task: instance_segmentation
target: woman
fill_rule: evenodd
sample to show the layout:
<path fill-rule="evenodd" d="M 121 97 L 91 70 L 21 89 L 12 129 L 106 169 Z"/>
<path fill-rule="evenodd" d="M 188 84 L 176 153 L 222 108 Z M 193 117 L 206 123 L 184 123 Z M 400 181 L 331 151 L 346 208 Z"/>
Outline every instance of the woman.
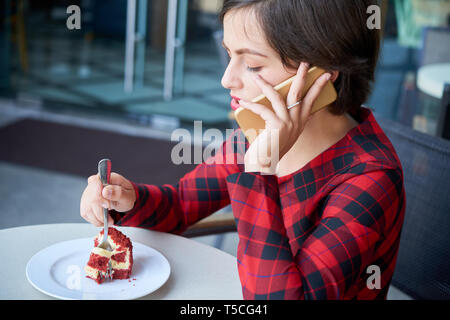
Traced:
<path fill-rule="evenodd" d="M 379 51 L 379 31 L 366 28 L 367 8 L 377 1 L 361 0 L 234 0 L 225 1 L 221 16 L 224 27 L 224 46 L 232 58 L 222 79 L 222 85 L 230 91 L 234 108 L 238 104 L 260 115 L 266 122 L 266 128 L 279 131 L 279 154 L 270 154 L 270 159 L 261 159 L 256 146 L 269 145 L 267 134 L 262 134 L 249 146 L 240 129 L 230 136 L 216 155 L 187 174 L 175 185 L 158 186 L 133 183 L 118 174 L 112 174 L 112 184 L 103 188 L 97 176 L 91 176 L 81 199 L 80 213 L 88 221 L 98 226 L 102 225 L 102 205 L 112 209 L 110 222 L 120 226 L 134 226 L 179 234 L 192 224 L 231 203 L 239 237 L 237 260 L 244 299 L 385 299 L 394 271 L 405 207 L 402 168 L 393 147 L 378 125 L 371 111 L 362 105 L 369 95 Z M 333 81 L 338 93 L 336 102 L 311 115 L 311 107 L 327 80 Z M 308 67 L 313 65 L 329 71 L 317 80 L 302 101 L 297 105 Z M 296 75 L 286 102 L 273 90 L 273 86 Z M 263 92 L 272 102 L 273 112 L 260 105 L 247 102 Z"/>

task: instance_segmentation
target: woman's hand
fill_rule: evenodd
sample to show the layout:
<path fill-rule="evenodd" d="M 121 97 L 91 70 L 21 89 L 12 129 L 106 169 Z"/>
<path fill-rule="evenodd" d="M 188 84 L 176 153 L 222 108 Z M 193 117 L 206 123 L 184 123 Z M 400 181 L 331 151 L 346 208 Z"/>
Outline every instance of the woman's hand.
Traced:
<path fill-rule="evenodd" d="M 286 101 L 281 96 L 273 87 L 258 75 L 254 74 L 254 80 L 271 103 L 273 108 L 273 111 L 263 105 L 240 100 L 240 105 L 259 115 L 265 122 L 265 128 L 251 144 L 245 155 L 245 172 L 261 172 L 274 175 L 276 166 L 281 158 L 289 151 L 305 128 L 305 126 L 310 117 L 312 106 L 327 82 L 331 77 L 331 73 L 326 73 L 317 79 L 299 105 L 288 110 L 287 107 L 294 104 L 300 100 L 308 72 L 309 66 L 305 63 L 301 63 L 296 76 L 291 85 Z"/>
<path fill-rule="evenodd" d="M 110 180 L 110 184 L 104 187 L 101 182 L 99 174 L 88 177 L 88 184 L 82 195 L 80 203 L 80 215 L 87 221 L 98 227 L 103 226 L 103 208 L 113 209 L 119 212 L 125 212 L 132 209 L 136 200 L 136 195 L 133 187 L 130 181 L 126 179 L 122 176 L 116 173 L 111 173 Z M 113 224 L 113 219 L 108 215 L 108 224 Z"/>

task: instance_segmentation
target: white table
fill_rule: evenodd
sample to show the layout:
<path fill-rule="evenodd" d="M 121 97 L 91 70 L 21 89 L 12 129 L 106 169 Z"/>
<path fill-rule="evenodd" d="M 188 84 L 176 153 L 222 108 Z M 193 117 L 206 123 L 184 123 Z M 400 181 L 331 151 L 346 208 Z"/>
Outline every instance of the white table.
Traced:
<path fill-rule="evenodd" d="M 417 87 L 423 92 L 438 99 L 441 99 L 443 94 L 445 84 L 450 82 L 450 63 L 444 63 L 440 64 L 434 64 L 426 65 L 418 69 L 417 83 Z"/>
<path fill-rule="evenodd" d="M 208 300 L 212 299 L 235 300 L 242 299 L 242 292 L 237 269 L 236 258 L 229 254 L 217 249 L 180 236 L 137 228 L 117 227 L 134 241 L 147 245 L 161 252 L 168 260 L 171 266 L 171 275 L 161 288 L 141 299 L 166 299 L 170 300 L 185 299 L 191 300 L 202 299 Z M 27 262 L 35 253 L 55 243 L 74 239 L 94 237 L 101 229 L 88 224 L 54 224 L 27 226 L 0 230 L 1 255 L 0 272 L 0 299 L 54 299 L 37 290 L 28 282 L 25 272 Z"/>

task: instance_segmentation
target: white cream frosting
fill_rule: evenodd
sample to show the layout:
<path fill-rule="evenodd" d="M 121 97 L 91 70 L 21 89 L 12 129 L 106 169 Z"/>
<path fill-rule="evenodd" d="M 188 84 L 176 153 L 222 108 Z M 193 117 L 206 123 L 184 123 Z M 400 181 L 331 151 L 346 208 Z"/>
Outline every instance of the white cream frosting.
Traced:
<path fill-rule="evenodd" d="M 94 247 L 92 251 L 92 253 L 96 254 L 100 256 L 108 258 L 108 259 L 111 258 L 111 257 L 113 253 L 114 252 L 110 251 L 97 247 Z"/>

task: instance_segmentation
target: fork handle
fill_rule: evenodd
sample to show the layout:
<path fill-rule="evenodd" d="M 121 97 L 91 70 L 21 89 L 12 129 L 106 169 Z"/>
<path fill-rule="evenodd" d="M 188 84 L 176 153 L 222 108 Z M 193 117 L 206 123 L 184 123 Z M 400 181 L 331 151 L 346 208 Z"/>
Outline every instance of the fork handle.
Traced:
<path fill-rule="evenodd" d="M 103 241 L 105 241 L 107 239 L 108 235 L 108 209 L 104 208 L 103 209 L 104 225 L 104 234 Z"/>
<path fill-rule="evenodd" d="M 103 185 L 108 184 L 110 184 L 111 164 L 111 160 L 107 159 L 102 159 L 98 164 L 98 170 L 100 177 L 100 179 Z"/>
<path fill-rule="evenodd" d="M 111 166 L 111 161 L 108 159 L 102 159 L 98 164 L 98 172 L 100 176 L 100 179 L 103 185 L 109 184 L 110 182 Z M 103 207 L 104 223 L 104 235 L 103 239 L 106 240 L 108 236 L 108 209 L 104 208 Z"/>

